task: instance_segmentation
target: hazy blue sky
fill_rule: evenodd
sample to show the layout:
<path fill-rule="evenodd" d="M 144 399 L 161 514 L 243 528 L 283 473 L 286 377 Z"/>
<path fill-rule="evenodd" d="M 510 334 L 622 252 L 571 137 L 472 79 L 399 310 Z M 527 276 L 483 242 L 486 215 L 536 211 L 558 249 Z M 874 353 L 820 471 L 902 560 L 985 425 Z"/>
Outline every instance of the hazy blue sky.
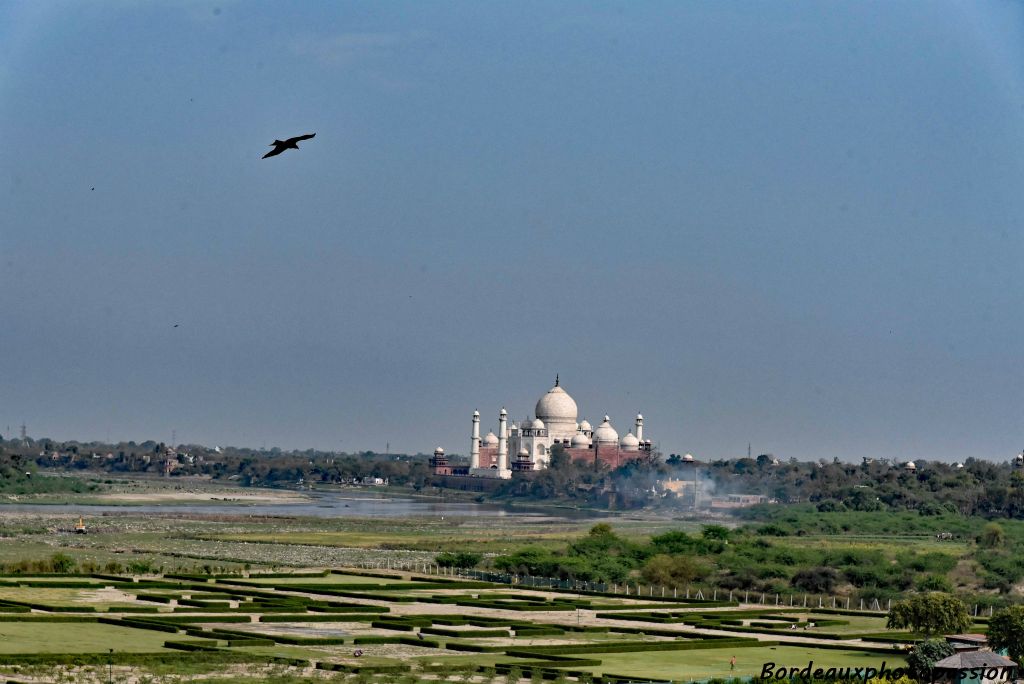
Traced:
<path fill-rule="evenodd" d="M 1024 13 L 1018 2 L 357 2 L 29 2 L 0 2 L 0 434 L 26 421 L 33 436 L 170 440 L 305 448 L 467 451 L 471 411 L 481 410 L 484 430 L 495 427 L 500 406 L 525 419 L 557 373 L 592 423 L 608 412 L 622 434 L 639 409 L 661 450 L 712 458 L 770 451 L 781 457 L 1010 458 L 1024 446 Z M 261 161 L 271 139 L 316 131 L 300 151 Z"/>

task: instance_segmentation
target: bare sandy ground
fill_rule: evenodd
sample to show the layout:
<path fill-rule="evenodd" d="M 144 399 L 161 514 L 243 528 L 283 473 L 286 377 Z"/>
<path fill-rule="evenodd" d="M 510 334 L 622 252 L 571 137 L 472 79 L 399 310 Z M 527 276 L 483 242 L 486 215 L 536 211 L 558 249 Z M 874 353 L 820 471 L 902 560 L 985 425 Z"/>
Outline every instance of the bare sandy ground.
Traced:
<path fill-rule="evenodd" d="M 111 587 L 105 587 L 94 590 L 83 590 L 77 595 L 76 602 L 89 603 L 131 603 L 135 600 L 132 595 Z"/>
<path fill-rule="evenodd" d="M 252 491 L 231 489 L 223 491 L 191 491 L 131 492 L 98 494 L 95 498 L 102 501 L 121 502 L 199 501 L 258 502 L 277 503 L 293 503 L 310 501 L 309 497 L 298 492 L 270 490 L 262 490 Z"/>

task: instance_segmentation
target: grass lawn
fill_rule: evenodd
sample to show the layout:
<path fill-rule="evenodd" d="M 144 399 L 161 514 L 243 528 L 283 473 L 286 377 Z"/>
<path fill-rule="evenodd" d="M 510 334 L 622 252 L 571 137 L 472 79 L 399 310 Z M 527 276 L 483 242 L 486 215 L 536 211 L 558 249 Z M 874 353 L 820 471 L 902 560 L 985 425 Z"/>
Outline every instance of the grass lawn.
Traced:
<path fill-rule="evenodd" d="M 12 582 L 18 583 L 29 582 L 37 583 L 56 582 L 67 582 L 86 583 L 100 585 L 109 585 L 111 581 L 84 576 L 27 576 L 9 577 L 3 578 L 3 583 Z"/>
<path fill-rule="evenodd" d="M 91 606 L 101 609 L 113 607 L 144 605 L 145 603 L 136 602 L 132 596 L 119 590 L 107 589 L 97 584 L 95 589 L 84 589 L 29 587 L 20 588 L 12 587 L 0 587 L 0 599 L 44 604 L 50 606 Z M 150 606 L 156 605 L 149 602 Z"/>
<path fill-rule="evenodd" d="M 410 659 L 436 656 L 441 657 L 450 652 L 432 648 L 400 644 L 334 645 L 312 646 L 295 646 L 279 644 L 274 646 L 258 646 L 234 648 L 233 651 L 264 655 L 306 659 L 318 662 L 342 663 L 352 665 L 391 665 L 407 663 Z M 354 653 L 356 649 L 361 649 L 365 655 L 355 658 Z"/>
<path fill-rule="evenodd" d="M 806 667 L 809 661 L 813 661 L 813 668 L 881 666 L 883 660 L 890 669 L 903 666 L 906 662 L 896 654 L 888 655 L 853 651 L 791 646 L 749 647 L 731 649 L 720 648 L 683 651 L 652 651 L 625 653 L 599 653 L 592 656 L 602 661 L 602 665 L 582 669 L 596 673 L 627 674 L 642 677 L 676 680 L 704 679 L 714 677 L 747 676 L 760 675 L 764 663 L 775 663 L 777 667 Z M 731 671 L 729 661 L 733 655 L 737 659 L 735 671 Z"/>
<path fill-rule="evenodd" d="M 266 585 L 309 584 L 325 585 L 356 584 L 377 585 L 386 583 L 407 581 L 397 577 L 392 579 L 354 575 L 329 574 L 322 577 L 270 577 L 262 578 L 254 575 L 244 581 Z"/>
<path fill-rule="evenodd" d="M 168 633 L 97 623 L 52 623 L 2 622 L 0 626 L 0 654 L 29 653 L 107 653 L 109 648 L 114 648 L 116 652 L 165 652 L 164 642 L 177 637 Z"/>

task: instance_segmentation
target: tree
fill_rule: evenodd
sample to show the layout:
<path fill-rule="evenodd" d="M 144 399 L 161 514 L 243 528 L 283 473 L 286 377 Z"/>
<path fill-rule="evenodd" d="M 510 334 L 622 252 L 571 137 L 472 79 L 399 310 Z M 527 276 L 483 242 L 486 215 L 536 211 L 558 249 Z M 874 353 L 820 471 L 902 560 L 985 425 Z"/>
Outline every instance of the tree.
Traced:
<path fill-rule="evenodd" d="M 998 548 L 1003 546 L 1005 542 L 1005 533 L 1002 527 L 997 523 L 993 522 L 986 525 L 983 529 L 977 540 L 979 545 L 983 548 L 990 549 Z"/>
<path fill-rule="evenodd" d="M 793 575 L 791 582 L 794 587 L 812 593 L 829 593 L 834 590 L 838 580 L 838 573 L 833 568 L 827 567 L 814 567 L 812 568 L 805 568 L 798 571 Z"/>
<path fill-rule="evenodd" d="M 943 639 L 921 641 L 913 647 L 907 657 L 907 662 L 912 678 L 918 682 L 931 682 L 935 663 L 955 653 L 953 646 Z"/>
<path fill-rule="evenodd" d="M 659 554 L 650 558 L 641 570 L 641 575 L 645 582 L 652 585 L 660 585 L 670 588 L 676 588 L 684 586 L 695 580 L 706 576 L 710 570 L 688 557 L 680 555 L 672 556 L 665 554 Z"/>
<path fill-rule="evenodd" d="M 437 565 L 442 567 L 471 568 L 476 566 L 482 559 L 482 555 L 478 553 L 468 552 L 442 552 L 436 556 L 435 561 Z"/>
<path fill-rule="evenodd" d="M 1024 656 L 1024 606 L 1012 606 L 997 613 L 990 619 L 987 634 L 989 645 L 995 650 L 1005 649 L 1011 659 L 1019 663 Z"/>
<path fill-rule="evenodd" d="M 922 633 L 926 639 L 937 633 L 960 633 L 969 628 L 972 622 L 966 607 L 962 601 L 952 596 L 939 592 L 932 592 L 894 603 L 888 615 L 886 629 L 911 629 L 915 632 Z"/>
<path fill-rule="evenodd" d="M 57 553 L 51 558 L 52 572 L 65 574 L 73 572 L 76 568 L 76 563 L 72 557 L 62 553 Z"/>

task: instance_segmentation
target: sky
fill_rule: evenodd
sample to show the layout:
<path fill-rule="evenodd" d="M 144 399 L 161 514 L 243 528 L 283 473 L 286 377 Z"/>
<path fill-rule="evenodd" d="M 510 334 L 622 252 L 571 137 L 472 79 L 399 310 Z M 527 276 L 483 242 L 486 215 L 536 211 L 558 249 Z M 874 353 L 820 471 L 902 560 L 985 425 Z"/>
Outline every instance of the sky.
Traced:
<path fill-rule="evenodd" d="M 878 1 L 796 2 L 201 2 L 29 2 L 0 2 L 0 431 L 66 439 L 155 440 L 260 447 L 467 453 L 473 409 L 481 410 L 483 430 L 496 429 L 499 408 L 525 420 L 556 376 L 594 425 L 607 413 L 623 435 L 638 410 L 660 450 L 712 459 L 770 452 L 781 458 L 1010 459 L 1024 444 L 1024 6 L 1015 2 Z M 314 132 L 300 150 L 261 160 L 273 139 Z"/>

